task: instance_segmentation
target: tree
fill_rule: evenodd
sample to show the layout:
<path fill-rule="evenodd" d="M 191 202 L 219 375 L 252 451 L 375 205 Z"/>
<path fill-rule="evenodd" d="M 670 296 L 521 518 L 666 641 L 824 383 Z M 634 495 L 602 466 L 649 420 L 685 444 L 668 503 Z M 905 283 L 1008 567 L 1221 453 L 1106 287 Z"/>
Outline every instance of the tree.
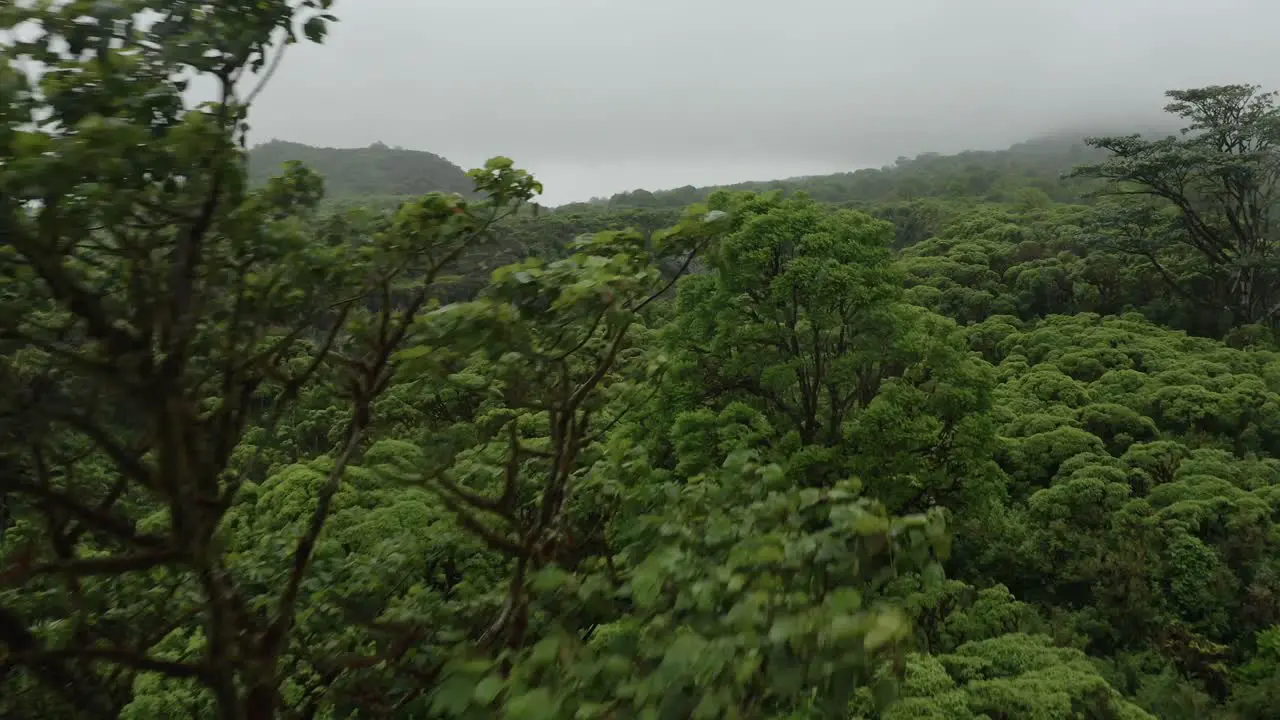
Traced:
<path fill-rule="evenodd" d="M 711 202 L 731 215 L 733 226 L 710 261 L 711 273 L 690 278 L 681 286 L 676 316 L 663 331 L 676 366 L 662 399 L 667 414 L 721 412 L 736 402 L 747 404 L 764 414 L 772 431 L 771 451 L 783 455 L 796 452 L 808 458 L 793 481 L 818 486 L 850 472 L 864 479 L 871 494 L 895 511 L 921 511 L 934 505 L 958 506 L 962 495 L 974 500 L 984 494 L 981 468 L 992 437 L 985 420 L 990 380 L 984 363 L 972 357 L 953 322 L 901 301 L 902 282 L 891 256 L 892 226 L 861 212 L 830 210 L 804 197 L 784 199 L 777 195 L 719 194 Z M 961 477 L 970 480 L 962 492 Z"/>
<path fill-rule="evenodd" d="M 474 424 L 480 441 L 448 462 L 448 472 L 420 471 L 462 525 L 502 559 L 504 579 L 482 598 L 498 600 L 481 622 L 456 617 L 441 622 L 464 632 L 422 703 L 466 717 L 488 717 L 498 709 L 534 708 L 556 717 L 771 717 L 805 708 L 816 717 L 844 717 L 851 693 L 901 652 L 910 635 L 907 619 L 880 596 L 887 579 L 932 567 L 946 548 L 946 528 L 940 512 L 896 518 L 849 479 L 821 491 L 796 485 L 784 465 L 757 454 L 749 432 L 763 419 L 740 407 L 713 421 L 728 458 L 716 468 L 684 464 L 673 473 L 652 467 L 630 419 L 662 384 L 666 363 L 645 344 L 649 311 L 681 275 L 660 272 L 663 258 L 676 256 L 686 268 L 733 224 L 733 215 L 694 206 L 682 224 L 661 233 L 606 232 L 574 241 L 569 256 L 554 260 L 535 259 L 502 268 L 477 300 L 445 307 L 424 317 L 422 343 L 401 354 L 406 383 L 433 376 L 438 384 L 483 389 Z"/>
<path fill-rule="evenodd" d="M 1180 135 L 1152 141 L 1138 135 L 1091 138 L 1090 146 L 1111 152 L 1109 159 L 1075 168 L 1073 176 L 1103 179 L 1110 184 L 1102 193 L 1125 198 L 1125 204 L 1103 221 L 1118 246 L 1145 257 L 1174 289 L 1188 298 L 1196 295 L 1181 276 L 1164 267 L 1181 247 L 1191 251 L 1201 260 L 1202 273 L 1216 282 L 1215 292 L 1204 300 L 1229 311 L 1236 325 L 1263 323 L 1277 325 L 1280 308 L 1280 243 L 1272 214 L 1280 198 L 1280 111 L 1276 104 L 1276 94 L 1251 85 L 1225 85 L 1167 92 L 1171 101 L 1164 109 L 1188 123 Z"/>
<path fill-rule="evenodd" d="M 536 258 L 498 269 L 476 298 L 447 305 L 446 272 L 541 189 L 536 181 L 501 157 L 472 173 L 479 200 L 434 193 L 404 203 L 394 212 L 317 213 L 324 182 L 296 162 L 261 188 L 249 189 L 243 139 L 249 99 L 240 82 L 267 64 L 272 35 L 322 37 L 329 3 L 127 3 L 84 24 L 85 4 L 4 7 L 5 28 L 34 22 L 35 36 L 4 50 L 0 78 L 8 90 L 1 129 L 8 151 L 0 180 L 0 279 L 0 521 L 0 709 L 6 716 L 261 719 L 298 716 L 625 717 L 845 715 L 851 693 L 905 651 L 910 623 L 880 592 L 891 577 L 936 568 L 948 545 L 939 511 L 899 517 L 847 478 L 820 490 L 791 483 L 787 470 L 741 444 L 724 447 L 733 461 L 687 476 L 652 467 L 623 423 L 665 366 L 644 343 L 659 300 L 733 222 L 731 214 L 696 206 L 669 232 L 601 232 L 558 247 L 558 258 Z M 209 75 L 221 91 L 219 101 L 187 108 L 182 75 Z M 25 53 L 46 66 L 38 86 L 16 66 Z M 722 421 L 736 435 L 739 417 Z"/>
<path fill-rule="evenodd" d="M 294 5 L 278 1 L 242 3 L 9 4 L 0 13 L 5 31 L 25 22 L 32 32 L 0 53 L 0 85 L 6 88 L 0 136 L 7 153 L 0 183 L 2 310 L 0 314 L 0 428 L 7 535 L 3 599 L 0 626 L 6 669 L 17 668 L 18 682 L 41 684 L 90 716 L 116 717 L 140 672 L 194 680 L 209 690 L 219 718 L 273 718 L 304 581 L 346 470 L 365 442 L 371 405 L 391 380 L 394 354 L 429 301 L 442 271 L 499 218 L 539 191 L 536 181 L 501 158 L 473 175 L 484 202 L 432 194 L 405 205 L 394 219 L 367 235 L 329 237 L 310 219 L 323 187 L 317 176 L 294 164 L 262 190 L 247 192 L 243 146 L 247 106 L 257 91 L 243 84 L 266 66 L 275 39 L 294 42 L 296 29 L 319 41 L 333 17 L 311 0 Z M 288 544 L 282 577 L 263 598 L 229 553 L 224 520 L 245 483 L 263 471 L 245 436 L 269 443 L 287 410 L 321 380 L 337 389 L 332 398 L 344 407 L 329 468 L 297 537 Z M 191 74 L 213 79 L 219 100 L 187 109 L 182 95 Z M 156 651 L 169 635 L 187 628 L 200 651 L 188 660 Z M 44 64 L 38 84 L 18 67 L 22 55 Z M 137 606 L 119 607 L 141 584 L 155 589 Z M 91 9 L 97 23 L 79 22 Z"/>
<path fill-rule="evenodd" d="M 1152 720 L 1153 716 L 1127 700 L 1106 682 L 1084 653 L 1052 646 L 1048 638 L 1014 633 L 989 640 L 967 643 L 949 655 L 912 657 L 908 661 L 903 699 L 880 717 L 884 720 L 916 718 L 958 720 L 1013 717 L 1041 719 L 1075 717 L 1103 720 Z M 860 712 L 853 717 L 864 718 L 869 716 Z"/>

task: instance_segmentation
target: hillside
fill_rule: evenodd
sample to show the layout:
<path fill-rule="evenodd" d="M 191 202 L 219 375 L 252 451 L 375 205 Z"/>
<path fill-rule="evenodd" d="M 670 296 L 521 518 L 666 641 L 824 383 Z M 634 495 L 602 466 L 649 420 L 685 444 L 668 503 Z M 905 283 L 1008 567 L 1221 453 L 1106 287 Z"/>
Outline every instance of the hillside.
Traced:
<path fill-rule="evenodd" d="M 640 189 L 590 203 L 612 207 L 681 207 L 704 199 L 715 190 L 765 191 L 779 189 L 788 193 L 802 191 L 821 202 L 848 204 L 907 201 L 928 197 L 951 199 L 967 198 L 995 202 L 1013 201 L 1028 188 L 1038 189 L 1056 201 L 1067 202 L 1080 200 L 1088 186 L 1080 181 L 1063 182 L 1062 175 L 1078 164 L 1099 160 L 1103 154 L 1084 145 L 1081 139 L 1091 133 L 1080 132 L 1047 135 L 995 151 L 969 151 L 956 154 L 922 153 L 913 158 L 901 157 L 892 165 L 841 173 L 708 187 L 685 186 L 680 188 L 658 191 Z"/>
<path fill-rule="evenodd" d="M 287 161 L 298 160 L 324 177 L 326 184 L 326 195 L 330 198 L 373 196 L 410 196 L 435 191 L 472 193 L 473 185 L 463 169 L 443 158 L 430 152 L 393 148 L 378 142 L 366 148 L 327 148 L 274 139 L 250 149 L 250 181 L 259 186 L 279 172 L 281 165 Z"/>
<path fill-rule="evenodd" d="M 1050 135 L 1022 142 L 1000 151 L 966 151 L 958 154 L 922 153 L 913 158 L 901 157 L 891 165 L 842 173 L 701 187 L 689 186 L 663 190 L 638 189 L 603 199 L 561 205 L 562 210 L 661 208 L 677 209 L 705 199 L 715 190 L 804 192 L 821 202 L 851 205 L 907 201 L 930 198 L 1013 202 L 1033 187 L 1059 202 L 1080 201 L 1088 186 L 1081 181 L 1063 182 L 1062 175 L 1076 165 L 1100 159 L 1101 153 L 1082 144 L 1083 133 Z M 358 198 L 363 202 L 379 196 L 395 206 L 402 198 L 434 191 L 470 193 L 473 185 L 462 168 L 433 153 L 374 144 L 365 148 L 325 148 L 273 139 L 250 150 L 250 180 L 256 185 L 264 183 L 288 160 L 299 160 L 326 178 L 326 196 L 332 200 Z"/>

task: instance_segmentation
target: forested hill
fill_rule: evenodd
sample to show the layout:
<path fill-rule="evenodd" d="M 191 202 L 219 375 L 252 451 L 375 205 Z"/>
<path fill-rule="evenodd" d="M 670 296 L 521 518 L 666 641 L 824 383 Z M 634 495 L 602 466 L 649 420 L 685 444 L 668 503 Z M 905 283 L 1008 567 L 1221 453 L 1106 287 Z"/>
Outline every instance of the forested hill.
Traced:
<path fill-rule="evenodd" d="M 1083 144 L 1084 132 L 1047 135 L 1016 144 L 1004 150 L 962 152 L 957 154 L 923 153 L 911 158 L 901 157 L 888 166 L 827 175 L 744 182 L 727 185 L 653 190 L 641 189 L 559 207 L 563 210 L 661 208 L 678 209 L 705 199 L 716 190 L 805 192 L 820 202 L 855 205 L 936 198 L 968 201 L 1017 202 L 1037 189 L 1058 203 L 1080 201 L 1089 188 L 1085 180 L 1063 180 L 1063 175 L 1078 164 L 1100 160 L 1104 153 Z M 470 193 L 473 185 L 462 168 L 431 152 L 389 147 L 379 142 L 365 148 L 327 148 L 274 139 L 250 150 L 250 179 L 256 185 L 264 184 L 286 161 L 299 160 L 326 179 L 326 196 L 332 200 L 358 199 L 379 204 L 378 197 L 393 205 L 407 197 L 434 191 Z"/>
<path fill-rule="evenodd" d="M 1092 133 L 1078 132 L 1047 135 L 995 151 L 968 151 L 957 154 L 923 153 L 913 158 L 901 157 L 892 165 L 843 173 L 708 187 L 687 186 L 663 191 L 637 190 L 590 202 L 613 208 L 682 207 L 704 199 L 718 189 L 754 191 L 781 190 L 788 193 L 802 191 L 821 202 L 848 204 L 906 201 L 927 197 L 959 199 L 964 198 L 998 202 L 1015 201 L 1030 188 L 1040 190 L 1056 201 L 1069 202 L 1080 200 L 1089 186 L 1082 180 L 1064 181 L 1061 177 L 1077 164 L 1099 160 L 1104 153 L 1084 145 L 1083 138 Z"/>
<path fill-rule="evenodd" d="M 285 162 L 297 159 L 324 178 L 327 197 L 342 198 L 364 196 L 411 196 L 436 191 L 470 194 L 474 185 L 463 169 L 444 158 L 429 152 L 389 147 L 379 142 L 364 148 L 327 148 L 274 139 L 250 150 L 250 180 L 255 185 L 265 184 L 270 177 L 277 175 Z"/>

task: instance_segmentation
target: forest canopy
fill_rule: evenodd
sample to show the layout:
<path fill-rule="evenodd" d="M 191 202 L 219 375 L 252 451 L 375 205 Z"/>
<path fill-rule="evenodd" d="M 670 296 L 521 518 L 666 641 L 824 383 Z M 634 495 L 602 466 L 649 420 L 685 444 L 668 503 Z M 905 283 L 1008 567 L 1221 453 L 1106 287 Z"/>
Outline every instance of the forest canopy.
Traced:
<path fill-rule="evenodd" d="M 924 157 L 830 187 L 722 188 L 655 202 L 623 201 L 534 212 L 541 183 L 504 156 L 469 172 L 462 188 L 445 160 L 383 148 L 327 154 L 284 142 L 246 149 L 251 103 L 284 42 L 321 42 L 334 17 L 328 1 L 5 5 L 0 30 L 31 29 L 0 53 L 0 717 L 230 720 L 383 718 L 899 720 L 909 718 L 1266 719 L 1280 706 L 1280 361 L 1276 332 L 1277 98 L 1246 84 L 1170 90 L 1168 112 L 1188 133 L 1098 137 L 1061 157 L 1056 151 Z M 216 102 L 187 104 L 184 79 L 196 73 L 220 89 Z"/>

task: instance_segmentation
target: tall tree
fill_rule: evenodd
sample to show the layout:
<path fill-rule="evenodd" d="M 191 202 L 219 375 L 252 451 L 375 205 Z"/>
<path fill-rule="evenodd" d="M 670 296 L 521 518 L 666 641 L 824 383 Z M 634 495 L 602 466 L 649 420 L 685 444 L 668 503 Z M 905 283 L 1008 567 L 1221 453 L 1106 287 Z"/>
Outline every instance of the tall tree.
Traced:
<path fill-rule="evenodd" d="M 1104 224 L 1119 247 L 1146 257 L 1176 291 L 1228 311 L 1235 324 L 1280 323 L 1280 241 L 1272 216 L 1280 197 L 1280 110 L 1276 105 L 1276 94 L 1252 85 L 1225 85 L 1167 92 L 1171 101 L 1164 109 L 1188 123 L 1180 135 L 1152 141 L 1137 135 L 1090 138 L 1088 144 L 1112 153 L 1107 160 L 1078 167 L 1072 175 L 1099 178 L 1110 182 L 1101 193 L 1128 197 L 1121 212 L 1107 214 Z M 1207 295 L 1192 289 L 1192 278 L 1167 267 L 1189 252 L 1197 256 L 1215 291 Z M 1151 211 L 1142 212 L 1131 196 L 1150 199 Z"/>
<path fill-rule="evenodd" d="M 765 195 L 718 193 L 710 201 L 730 214 L 733 226 L 709 261 L 710 273 L 689 278 L 681 287 L 676 315 L 663 332 L 676 367 L 661 399 L 670 414 L 702 408 L 720 410 L 742 401 L 763 412 L 777 435 L 771 445 L 777 453 L 805 449 L 808 466 L 794 481 L 818 485 L 853 472 L 868 484 L 869 493 L 897 512 L 958 503 L 961 496 L 977 497 L 979 466 L 992 436 L 986 420 L 990 382 L 986 365 L 970 356 L 953 323 L 902 301 L 902 278 L 891 260 L 892 225 L 861 212 L 829 209 L 805 197 L 782 199 L 777 192 Z"/>
<path fill-rule="evenodd" d="M 0 173 L 0 340 L 6 352 L 0 364 L 0 496 L 14 523 L 0 580 L 0 634 L 5 674 L 18 673 L 19 687 L 43 685 L 92 717 L 117 717 L 138 672 L 193 679 L 208 689 L 219 718 L 270 718 L 279 710 L 281 661 L 293 637 L 300 593 L 345 470 L 365 441 L 371 404 L 391 380 L 392 357 L 427 304 L 440 273 L 501 216 L 539 190 L 532 178 L 500 159 L 473 176 L 486 200 L 474 203 L 437 193 L 407 204 L 394 219 L 364 236 L 329 235 L 308 217 L 323 193 L 320 178 L 296 165 L 260 191 L 247 192 L 243 145 L 247 107 L 258 90 L 248 82 L 301 33 L 320 41 L 330 20 L 327 1 L 8 3 L 0 13 L 0 30 L 23 26 L 20 40 L 0 48 L 0 147 L 5 148 Z M 244 437 L 271 437 L 286 411 L 311 384 L 330 382 L 341 413 L 329 471 L 269 593 L 255 596 L 229 556 L 224 517 L 261 466 Z M 156 652 L 170 632 L 196 627 L 201 651 L 191 660 Z M 189 108 L 182 96 L 192 75 L 212 80 L 218 100 Z M 22 68 L 28 57 L 44 65 L 38 81 Z"/>

